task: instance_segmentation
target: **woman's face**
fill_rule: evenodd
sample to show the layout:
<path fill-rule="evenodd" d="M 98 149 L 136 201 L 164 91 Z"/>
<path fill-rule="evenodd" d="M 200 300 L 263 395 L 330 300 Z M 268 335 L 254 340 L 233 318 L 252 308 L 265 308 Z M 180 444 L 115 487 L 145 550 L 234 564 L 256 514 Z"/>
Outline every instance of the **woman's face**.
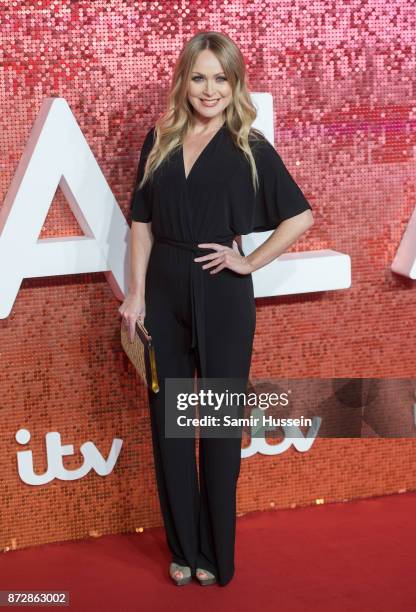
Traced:
<path fill-rule="evenodd" d="M 232 99 L 232 90 L 219 61 L 212 51 L 207 49 L 200 52 L 198 55 L 191 74 L 187 95 L 189 101 L 199 119 L 204 121 L 219 118 Z"/>

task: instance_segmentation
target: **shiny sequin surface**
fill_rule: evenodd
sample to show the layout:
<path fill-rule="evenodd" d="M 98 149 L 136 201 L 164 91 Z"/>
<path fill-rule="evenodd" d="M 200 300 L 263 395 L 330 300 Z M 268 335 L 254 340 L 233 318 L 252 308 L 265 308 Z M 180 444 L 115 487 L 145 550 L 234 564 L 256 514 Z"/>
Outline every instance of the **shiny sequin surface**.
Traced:
<path fill-rule="evenodd" d="M 414 377 L 416 372 L 413 327 L 416 297 L 416 282 L 392 273 L 389 268 L 415 204 L 415 133 L 416 101 L 414 81 L 416 3 L 410 0 L 387 3 L 383 0 L 307 2 L 301 0 L 136 2 L 116 0 L 76 1 L 6 1 L 0 4 L 1 61 L 0 66 L 0 192 L 4 200 L 44 98 L 65 97 L 127 219 L 139 152 L 146 131 L 164 109 L 173 67 L 183 43 L 200 29 L 225 32 L 238 44 L 245 58 L 251 90 L 274 95 L 275 146 L 314 208 L 315 225 L 289 250 L 332 249 L 351 255 L 353 284 L 348 290 L 257 299 L 257 326 L 252 365 L 252 377 Z M 156 491 L 146 392 L 123 353 L 119 339 L 119 304 L 103 273 L 24 279 L 9 318 L 0 320 L 1 421 L 0 434 L 0 547 L 5 551 L 48 542 L 147 528 L 162 524 Z M 321 440 L 304 454 L 291 449 L 276 456 L 257 455 L 243 460 L 238 492 L 239 515 L 249 511 L 351 499 L 416 488 L 414 443 L 411 439 Z M 114 437 L 124 441 L 113 472 L 101 477 L 94 470 L 75 480 L 56 479 L 36 487 L 23 482 L 17 471 L 17 452 L 32 450 L 35 473 L 42 474 L 48 469 L 45 435 L 59 431 L 62 445 L 74 445 L 62 459 L 65 469 L 76 470 L 84 463 L 80 448 L 88 440 L 107 458 Z M 38 239 L 83 234 L 60 190 L 55 195 Z M 30 431 L 30 442 L 21 446 L 14 437 L 21 428 Z"/>

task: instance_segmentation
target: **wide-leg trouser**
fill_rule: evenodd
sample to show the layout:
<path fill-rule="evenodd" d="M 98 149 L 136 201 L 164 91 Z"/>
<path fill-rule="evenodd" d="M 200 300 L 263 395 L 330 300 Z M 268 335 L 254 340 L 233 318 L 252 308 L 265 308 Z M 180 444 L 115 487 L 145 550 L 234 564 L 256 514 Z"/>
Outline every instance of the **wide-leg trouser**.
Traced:
<path fill-rule="evenodd" d="M 190 567 L 194 576 L 198 567 L 215 573 L 219 585 L 225 585 L 233 578 L 236 522 L 236 492 L 241 460 L 241 438 L 199 438 L 199 488 L 195 449 L 196 437 L 182 438 L 165 437 L 165 378 L 192 378 L 196 373 L 201 376 L 198 349 L 191 349 L 192 325 L 190 274 L 190 266 L 204 264 L 192 261 L 196 254 L 165 244 L 155 243 L 151 252 L 146 277 L 146 314 L 144 322 L 154 342 L 160 391 L 156 394 L 148 390 L 155 469 L 161 511 L 164 523 L 167 543 L 171 553 L 171 560 Z M 238 275 L 227 268 L 212 276 L 204 269 L 206 333 L 205 377 L 229 378 L 234 377 L 248 381 L 256 319 L 252 279 L 250 275 Z"/>

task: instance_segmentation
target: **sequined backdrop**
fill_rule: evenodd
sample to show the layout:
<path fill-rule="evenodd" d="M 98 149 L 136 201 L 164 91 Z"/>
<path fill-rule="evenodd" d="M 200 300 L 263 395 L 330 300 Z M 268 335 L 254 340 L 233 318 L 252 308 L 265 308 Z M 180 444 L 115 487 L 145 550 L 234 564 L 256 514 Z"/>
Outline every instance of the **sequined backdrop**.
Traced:
<path fill-rule="evenodd" d="M 393 274 L 389 267 L 415 203 L 414 157 L 416 104 L 414 87 L 416 2 L 379 0 L 304 2 L 300 0 L 135 2 L 117 0 L 75 1 L 1 2 L 0 93 L 1 117 L 0 188 L 3 201 L 43 99 L 63 96 L 68 102 L 126 218 L 139 152 L 146 131 L 162 110 L 173 66 L 183 42 L 199 30 L 225 31 L 240 47 L 246 60 L 251 90 L 273 94 L 275 113 L 275 146 L 314 207 L 315 226 L 292 250 L 331 248 L 351 255 L 353 284 L 348 290 L 257 300 L 257 327 L 252 368 L 252 376 L 363 376 L 410 377 L 415 375 L 413 325 L 416 288 L 414 282 Z M 156 493 L 146 393 L 123 356 L 119 341 L 118 303 L 102 273 L 24 280 L 9 318 L 1 320 L 0 487 L 0 546 L 6 550 L 35 544 L 145 528 L 162 524 Z M 292 449 L 278 456 L 257 455 L 243 460 L 238 493 L 238 513 L 348 499 L 416 488 L 414 469 L 415 445 L 411 439 L 389 440 L 318 440 L 310 451 L 302 454 Z M 31 486 L 18 478 L 16 433 L 21 427 L 30 430 L 34 469 L 40 474 L 46 471 L 45 434 L 59 431 L 63 444 L 74 444 L 74 454 L 63 458 L 67 470 L 82 466 L 80 445 L 91 440 L 106 457 L 114 437 L 123 439 L 123 448 L 112 474 L 103 478 L 92 471 L 82 478 Z M 39 238 L 82 234 L 61 193 L 57 192 Z"/>

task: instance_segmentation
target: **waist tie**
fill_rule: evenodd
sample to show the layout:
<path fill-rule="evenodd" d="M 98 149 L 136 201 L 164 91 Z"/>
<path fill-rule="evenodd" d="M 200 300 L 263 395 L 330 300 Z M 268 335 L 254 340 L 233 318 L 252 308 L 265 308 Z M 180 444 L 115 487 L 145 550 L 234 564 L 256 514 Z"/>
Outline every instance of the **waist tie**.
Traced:
<path fill-rule="evenodd" d="M 204 274 L 209 274 L 210 269 L 203 270 L 202 266 L 209 262 L 209 259 L 205 262 L 191 262 L 191 301 L 192 323 L 192 333 L 191 348 L 198 348 L 201 368 L 201 376 L 206 378 L 206 339 L 205 328 L 206 324 L 205 313 Z M 214 250 L 206 247 L 198 247 L 198 243 L 188 242 L 183 242 L 163 237 L 155 237 L 155 242 L 163 243 L 192 252 L 195 257 L 215 252 Z M 210 241 L 227 246 L 232 247 L 234 236 L 224 241 Z M 200 243 L 205 241 L 198 241 Z"/>

